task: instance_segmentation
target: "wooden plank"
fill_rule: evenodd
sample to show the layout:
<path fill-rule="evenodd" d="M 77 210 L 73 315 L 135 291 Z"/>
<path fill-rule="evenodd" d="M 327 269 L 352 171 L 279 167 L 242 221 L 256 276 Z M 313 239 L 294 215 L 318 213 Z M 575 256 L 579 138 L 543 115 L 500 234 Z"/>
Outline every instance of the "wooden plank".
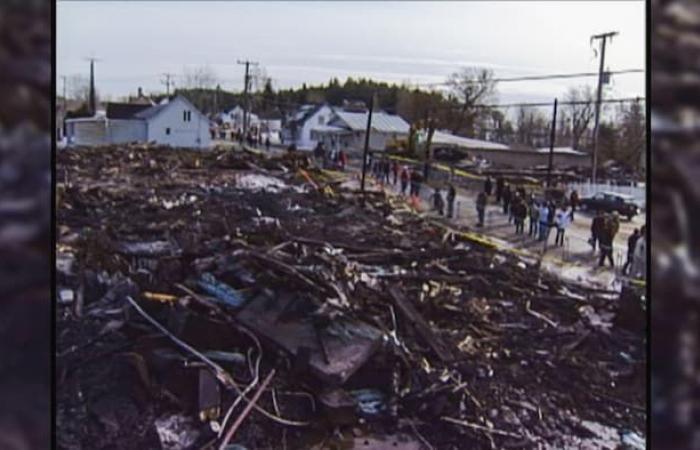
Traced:
<path fill-rule="evenodd" d="M 415 328 L 420 335 L 435 352 L 443 362 L 448 362 L 454 359 L 449 347 L 434 333 L 429 325 L 412 305 L 396 287 L 390 287 L 389 291 L 395 304 L 401 312 Z"/>

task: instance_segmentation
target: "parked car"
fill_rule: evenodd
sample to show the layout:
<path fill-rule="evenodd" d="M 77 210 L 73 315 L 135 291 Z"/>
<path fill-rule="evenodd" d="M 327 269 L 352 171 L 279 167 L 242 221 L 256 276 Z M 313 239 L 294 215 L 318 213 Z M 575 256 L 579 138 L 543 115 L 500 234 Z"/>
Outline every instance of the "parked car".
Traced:
<path fill-rule="evenodd" d="M 584 210 L 610 212 L 616 211 L 621 215 L 626 217 L 630 220 L 639 212 L 639 208 L 633 200 L 634 198 L 629 195 L 611 192 L 599 192 L 593 196 L 580 199 L 580 209 Z"/>

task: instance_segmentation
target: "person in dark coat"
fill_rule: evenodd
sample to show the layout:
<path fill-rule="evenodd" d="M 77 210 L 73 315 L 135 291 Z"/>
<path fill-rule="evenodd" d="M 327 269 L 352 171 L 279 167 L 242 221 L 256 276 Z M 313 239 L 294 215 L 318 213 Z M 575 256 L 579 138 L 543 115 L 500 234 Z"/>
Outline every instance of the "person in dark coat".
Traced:
<path fill-rule="evenodd" d="M 505 185 L 505 181 L 502 177 L 498 177 L 496 183 L 496 202 L 500 204 L 502 197 Z"/>
<path fill-rule="evenodd" d="M 270 140 L 268 135 L 265 140 L 265 145 L 267 153 L 268 152 L 270 151 Z"/>
<path fill-rule="evenodd" d="M 513 206 L 512 207 L 512 211 L 514 219 L 515 225 L 516 234 L 524 234 L 524 224 L 528 211 L 527 206 L 522 198 L 518 196 Z"/>
<path fill-rule="evenodd" d="M 447 200 L 447 209 L 448 213 L 447 213 L 449 218 L 453 218 L 454 214 L 454 204 L 456 197 L 456 190 L 453 184 L 451 182 L 448 187 Z"/>
<path fill-rule="evenodd" d="M 577 190 L 573 190 L 570 196 L 571 214 L 570 216 L 571 218 L 572 223 L 574 219 L 574 214 L 579 203 L 579 196 Z"/>
<path fill-rule="evenodd" d="M 510 206 L 512 198 L 512 192 L 510 186 L 511 185 L 506 184 L 503 189 L 502 193 L 503 209 L 503 213 L 505 214 L 509 214 Z"/>
<path fill-rule="evenodd" d="M 478 222 L 477 226 L 481 228 L 484 224 L 485 209 L 487 202 L 487 197 L 485 192 L 479 192 L 476 202 L 476 207 L 478 215 Z"/>
<path fill-rule="evenodd" d="M 439 215 L 443 216 L 444 214 L 444 200 L 441 193 L 439 188 L 436 187 L 434 191 L 433 198 L 433 205 L 435 210 L 437 211 Z"/>
<path fill-rule="evenodd" d="M 488 197 L 489 196 L 490 196 L 492 192 L 493 185 L 492 180 L 490 176 L 487 176 L 486 180 L 484 184 L 484 191 Z"/>
<path fill-rule="evenodd" d="M 394 160 L 392 163 L 393 183 L 395 185 L 397 184 L 398 178 L 399 173 L 400 169 L 398 161 Z"/>
<path fill-rule="evenodd" d="M 556 206 L 554 202 L 549 202 L 548 208 L 547 223 L 547 228 L 545 236 L 545 241 L 548 242 L 548 239 L 551 232 L 552 228 L 556 226 L 555 220 L 556 214 Z"/>
<path fill-rule="evenodd" d="M 591 236 L 589 240 L 594 252 L 596 250 L 600 235 L 604 226 L 605 218 L 602 212 L 599 210 L 596 214 L 592 221 L 591 226 Z"/>
<path fill-rule="evenodd" d="M 384 183 L 388 185 L 390 182 L 391 164 L 389 160 L 385 159 L 383 167 Z"/>
<path fill-rule="evenodd" d="M 610 266 L 614 268 L 613 250 L 614 232 L 612 220 L 609 218 L 605 218 L 604 223 L 598 237 L 600 249 L 600 255 L 598 265 L 599 267 L 603 267 L 606 259 L 610 261 Z"/>
<path fill-rule="evenodd" d="M 634 258 L 635 247 L 638 240 L 641 235 L 639 229 L 635 229 L 632 235 L 628 239 L 628 247 L 627 258 L 622 270 L 623 274 L 627 275 L 629 267 L 631 266 Z"/>

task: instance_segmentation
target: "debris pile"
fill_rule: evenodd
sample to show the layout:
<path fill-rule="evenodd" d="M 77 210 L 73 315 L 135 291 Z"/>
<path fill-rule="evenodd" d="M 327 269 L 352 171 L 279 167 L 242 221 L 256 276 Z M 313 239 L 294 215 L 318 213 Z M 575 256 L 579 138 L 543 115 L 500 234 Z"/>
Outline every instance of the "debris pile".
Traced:
<path fill-rule="evenodd" d="M 356 182 L 310 167 L 303 156 L 266 157 L 242 152 L 202 152 L 138 146 L 62 150 L 57 156 L 57 330 L 58 442 L 60 448 L 248 448 L 371 448 L 434 449 L 614 445 L 645 440 L 646 368 L 644 330 L 617 325 L 618 295 L 561 281 L 539 271 L 534 263 L 483 245 L 461 232 L 418 215 L 400 200 L 380 192 L 358 193 Z"/>

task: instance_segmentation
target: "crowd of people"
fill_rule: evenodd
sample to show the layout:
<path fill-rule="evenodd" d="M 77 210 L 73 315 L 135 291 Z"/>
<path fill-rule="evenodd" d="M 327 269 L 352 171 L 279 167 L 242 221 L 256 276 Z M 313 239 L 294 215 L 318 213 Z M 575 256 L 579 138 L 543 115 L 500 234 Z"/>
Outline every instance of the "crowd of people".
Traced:
<path fill-rule="evenodd" d="M 477 194 L 476 207 L 478 218 L 477 227 L 484 227 L 486 209 L 492 197 L 494 204 L 502 207 L 502 213 L 508 217 L 508 223 L 513 225 L 515 235 L 524 235 L 527 223 L 529 236 L 541 242 L 546 249 L 549 244 L 550 236 L 554 234 L 554 246 L 565 247 L 567 230 L 574 221 L 576 209 L 579 205 L 579 193 L 575 190 L 557 202 L 546 198 L 538 198 L 522 186 L 513 186 L 500 176 L 495 182 L 491 177 L 487 177 L 482 190 Z M 378 158 L 370 161 L 370 172 L 379 183 L 387 185 L 399 185 L 401 194 L 408 197 L 413 204 L 419 202 L 424 176 L 420 171 L 387 158 Z M 598 254 L 597 261 L 599 267 L 603 267 L 607 261 L 611 267 L 615 267 L 614 256 L 614 240 L 620 228 L 620 217 L 618 212 L 608 214 L 598 211 L 592 221 L 589 243 Z M 627 258 L 622 270 L 623 274 L 639 278 L 644 276 L 646 269 L 646 228 L 636 229 L 628 240 Z M 455 212 L 456 188 L 450 181 L 447 185 L 445 197 L 440 187 L 435 187 L 431 196 L 432 209 L 439 215 L 453 218 Z"/>
<path fill-rule="evenodd" d="M 579 194 L 574 189 L 568 197 L 559 202 L 545 199 L 536 199 L 532 193 L 528 194 L 523 187 L 514 188 L 502 178 L 498 178 L 495 183 L 495 193 L 493 180 L 487 176 L 482 191 L 477 195 L 476 204 L 478 219 L 477 226 L 482 227 L 489 198 L 494 194 L 496 204 L 502 206 L 503 214 L 508 215 L 508 223 L 514 224 L 516 234 L 524 234 L 525 222 L 529 220 L 529 235 L 541 242 L 547 247 L 552 231 L 556 230 L 554 242 L 555 246 L 564 247 L 566 231 L 574 220 L 576 210 L 579 205 Z M 611 267 L 615 267 L 613 255 L 615 237 L 620 229 L 620 213 L 606 214 L 599 210 L 592 221 L 590 243 L 594 252 L 598 249 L 598 266 L 603 267 L 607 261 Z M 623 274 L 638 278 L 644 277 L 646 269 L 646 227 L 642 226 L 641 230 L 636 228 L 628 240 L 627 258 L 622 270 Z"/>
<path fill-rule="evenodd" d="M 512 186 L 499 176 L 495 183 L 495 191 L 493 179 L 489 175 L 484 182 L 484 189 L 477 195 L 476 206 L 478 217 L 477 227 L 483 227 L 486 207 L 491 196 L 495 196 L 495 203 L 501 206 L 503 214 L 508 216 L 508 223 L 514 225 L 516 235 L 524 235 L 526 222 L 529 222 L 528 235 L 542 242 L 547 246 L 552 230 L 556 230 L 554 245 L 564 247 L 566 230 L 573 221 L 574 213 L 578 203 L 578 194 L 574 191 L 567 202 L 557 202 L 550 200 L 540 200 L 521 186 Z"/>
<path fill-rule="evenodd" d="M 326 149 L 323 143 L 319 142 L 314 150 L 314 157 L 318 165 L 325 168 L 337 169 L 343 171 L 347 168 L 348 161 L 347 153 L 343 150 L 332 149 L 330 151 Z"/>

